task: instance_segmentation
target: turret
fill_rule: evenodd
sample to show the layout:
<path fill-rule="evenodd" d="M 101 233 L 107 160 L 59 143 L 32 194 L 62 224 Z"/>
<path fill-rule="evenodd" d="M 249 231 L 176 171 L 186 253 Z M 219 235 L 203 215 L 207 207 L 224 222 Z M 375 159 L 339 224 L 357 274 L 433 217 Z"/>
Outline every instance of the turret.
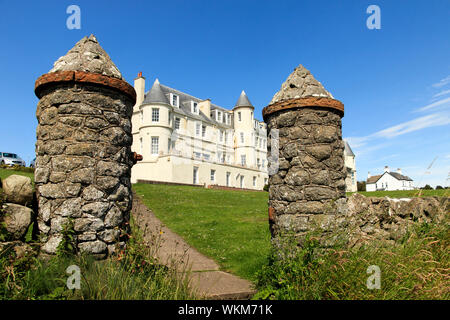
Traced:
<path fill-rule="evenodd" d="M 162 89 L 157 78 L 154 82 L 152 87 L 145 97 L 142 103 L 138 108 L 140 113 L 139 130 L 140 134 L 139 141 L 142 137 L 142 144 L 144 147 L 142 153 L 144 160 L 155 158 L 158 154 L 166 154 L 170 152 L 169 140 L 171 136 L 173 124 L 173 108 L 170 104 L 168 99 Z M 135 143 L 136 152 L 140 151 L 140 146 L 138 147 Z"/>
<path fill-rule="evenodd" d="M 245 155 L 245 166 L 257 165 L 254 154 L 254 146 L 252 134 L 253 133 L 254 111 L 254 107 L 249 100 L 244 90 L 243 89 L 233 109 L 234 116 L 235 142 L 235 146 L 236 150 L 235 155 L 235 162 L 241 165 L 243 164 L 243 160 L 242 156 Z"/>

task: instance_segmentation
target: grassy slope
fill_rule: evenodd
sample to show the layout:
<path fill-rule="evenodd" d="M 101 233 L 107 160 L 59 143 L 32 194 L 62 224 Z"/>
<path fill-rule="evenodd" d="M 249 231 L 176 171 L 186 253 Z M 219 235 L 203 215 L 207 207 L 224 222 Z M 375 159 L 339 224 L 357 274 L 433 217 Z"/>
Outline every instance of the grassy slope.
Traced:
<path fill-rule="evenodd" d="M 21 175 L 29 177 L 34 181 L 34 173 L 25 172 L 13 170 L 0 168 L 0 177 L 2 180 L 13 174 Z"/>
<path fill-rule="evenodd" d="M 391 198 L 406 198 L 417 197 L 419 193 L 421 197 L 430 196 L 450 196 L 450 189 L 443 189 L 439 190 L 417 190 L 395 191 L 383 191 L 361 192 L 357 192 L 363 195 L 369 197 L 383 197 L 387 196 Z M 347 196 L 351 195 L 350 191 Z"/>
<path fill-rule="evenodd" d="M 232 191 L 216 190 L 185 186 L 176 186 L 137 184 L 133 187 L 141 197 L 146 205 L 170 228 L 181 236 L 190 244 L 206 255 L 217 261 L 224 270 L 230 271 L 250 280 L 254 279 L 256 271 L 260 269 L 265 263 L 270 249 L 270 235 L 268 227 L 267 210 L 268 192 Z"/>

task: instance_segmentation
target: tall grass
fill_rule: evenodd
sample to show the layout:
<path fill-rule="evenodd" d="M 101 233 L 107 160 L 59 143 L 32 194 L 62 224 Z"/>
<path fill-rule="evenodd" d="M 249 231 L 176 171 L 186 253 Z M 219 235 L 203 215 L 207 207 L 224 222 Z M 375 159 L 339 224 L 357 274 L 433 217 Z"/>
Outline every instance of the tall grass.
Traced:
<path fill-rule="evenodd" d="M 256 299 L 355 299 L 450 299 L 450 272 L 449 237 L 449 224 L 422 224 L 416 226 L 396 245 L 369 243 L 356 249 L 348 249 L 338 246 L 321 255 L 317 255 L 318 243 L 312 237 L 307 240 L 303 248 L 292 257 L 284 260 L 278 259 L 280 252 L 273 252 L 269 263 L 258 274 Z M 366 284 L 369 276 L 367 270 L 370 265 L 377 265 L 381 271 L 381 289 L 368 289 Z M 286 250 L 293 252 L 293 248 L 288 246 Z"/>
<path fill-rule="evenodd" d="M 128 243 L 126 250 L 122 250 L 117 256 L 104 261 L 97 261 L 89 256 L 55 256 L 48 260 L 40 260 L 34 257 L 25 257 L 18 259 L 13 250 L 7 248 L 0 252 L 0 299 L 37 299 L 41 300 L 52 299 L 111 300 L 132 300 L 155 299 L 167 300 L 178 299 L 192 299 L 196 297 L 190 292 L 187 272 L 177 272 L 176 265 L 170 266 L 163 266 L 152 257 L 156 247 L 144 243 L 141 235 L 137 228 L 133 227 L 134 232 Z M 71 264 L 80 267 L 81 278 L 80 289 L 68 289 L 66 283 L 68 276 L 66 270 Z"/>

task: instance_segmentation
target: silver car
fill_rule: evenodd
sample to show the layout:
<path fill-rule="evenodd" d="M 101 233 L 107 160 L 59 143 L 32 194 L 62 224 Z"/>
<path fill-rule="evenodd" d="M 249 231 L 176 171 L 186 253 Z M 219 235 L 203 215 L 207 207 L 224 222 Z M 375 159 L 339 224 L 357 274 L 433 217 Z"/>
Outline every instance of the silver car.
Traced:
<path fill-rule="evenodd" d="M 0 164 L 3 165 L 11 165 L 11 166 L 15 165 L 24 166 L 26 165 L 24 160 L 21 159 L 17 154 L 11 153 L 0 152 Z"/>

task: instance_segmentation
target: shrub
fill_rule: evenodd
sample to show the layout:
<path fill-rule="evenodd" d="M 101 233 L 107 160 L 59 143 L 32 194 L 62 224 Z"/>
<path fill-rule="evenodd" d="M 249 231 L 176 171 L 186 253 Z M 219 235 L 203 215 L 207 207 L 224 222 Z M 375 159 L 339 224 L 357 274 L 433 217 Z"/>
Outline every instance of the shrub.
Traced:
<path fill-rule="evenodd" d="M 357 181 L 357 191 L 366 191 L 366 181 Z"/>
<path fill-rule="evenodd" d="M 267 183 L 265 186 L 264 184 L 263 190 L 267 192 L 269 191 L 269 186 Z"/>

